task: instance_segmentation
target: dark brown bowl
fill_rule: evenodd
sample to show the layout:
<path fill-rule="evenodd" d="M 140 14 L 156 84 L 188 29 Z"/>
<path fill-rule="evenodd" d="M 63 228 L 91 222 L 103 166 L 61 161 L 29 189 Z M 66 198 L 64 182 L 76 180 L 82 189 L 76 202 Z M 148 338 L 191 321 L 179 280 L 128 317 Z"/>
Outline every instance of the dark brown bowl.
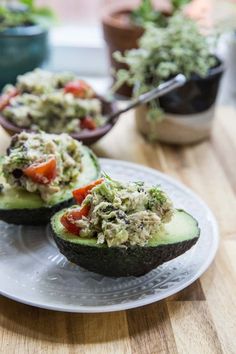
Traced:
<path fill-rule="evenodd" d="M 115 119 L 111 122 L 94 130 L 89 130 L 85 129 L 79 133 L 71 133 L 70 135 L 75 139 L 80 141 L 86 145 L 90 145 L 94 143 L 101 138 L 110 131 L 116 122 L 118 118 L 116 119 Z M 13 124 L 0 114 L 0 125 L 11 135 L 13 135 L 21 132 L 24 131 L 32 132 L 33 130 L 22 128 Z M 102 105 L 102 112 L 104 116 L 108 115 L 107 116 L 116 111 L 116 103 L 114 102 L 109 102 L 103 98 L 99 96 L 100 101 L 101 99 Z"/>

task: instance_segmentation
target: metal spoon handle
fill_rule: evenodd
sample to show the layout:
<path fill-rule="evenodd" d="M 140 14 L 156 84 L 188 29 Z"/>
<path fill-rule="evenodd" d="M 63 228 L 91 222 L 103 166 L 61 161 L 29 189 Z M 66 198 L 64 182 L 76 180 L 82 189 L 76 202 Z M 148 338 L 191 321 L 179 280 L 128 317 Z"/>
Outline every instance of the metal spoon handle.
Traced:
<path fill-rule="evenodd" d="M 186 81 L 186 77 L 182 74 L 178 74 L 173 78 L 161 84 L 157 87 L 141 95 L 136 99 L 134 100 L 124 108 L 117 111 L 108 116 L 107 122 L 111 122 L 120 115 L 142 104 L 144 104 L 156 98 L 160 97 L 169 92 L 180 86 L 184 85 Z"/>

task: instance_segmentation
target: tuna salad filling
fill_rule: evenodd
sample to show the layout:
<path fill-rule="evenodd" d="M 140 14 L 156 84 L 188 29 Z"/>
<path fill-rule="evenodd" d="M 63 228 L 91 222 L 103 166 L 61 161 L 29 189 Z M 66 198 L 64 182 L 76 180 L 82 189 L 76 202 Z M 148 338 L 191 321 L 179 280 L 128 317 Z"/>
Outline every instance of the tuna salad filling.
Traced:
<path fill-rule="evenodd" d="M 77 180 L 82 168 L 81 159 L 81 144 L 66 134 L 57 135 L 47 134 L 43 132 L 37 133 L 29 133 L 23 132 L 13 137 L 11 143 L 6 155 L 3 159 L 2 164 L 2 173 L 8 185 L 25 189 L 29 192 L 38 192 L 43 200 L 47 202 L 51 195 L 58 192 L 63 188 L 68 188 L 74 184 Z"/>
<path fill-rule="evenodd" d="M 102 104 L 91 87 L 84 81 L 79 79 L 74 75 L 70 73 L 53 73 L 37 69 L 32 72 L 17 77 L 16 86 L 8 85 L 4 88 L 0 101 L 0 110 L 2 115 L 10 122 L 19 127 L 36 131 L 43 130 L 49 133 L 53 133 L 57 134 L 62 132 L 71 133 L 77 133 L 84 129 L 92 130 L 105 124 L 105 119 L 102 113 Z"/>
<path fill-rule="evenodd" d="M 174 210 L 172 203 L 164 191 L 157 186 L 153 187 L 147 187 L 143 182 L 129 183 L 125 184 L 106 177 L 98 180 L 87 186 L 74 191 L 73 193 L 74 197 L 81 205 L 72 208 L 65 212 L 61 218 L 61 222 L 66 230 L 82 238 L 96 238 L 98 244 L 104 244 L 109 247 L 116 246 L 121 246 L 125 247 L 134 245 L 145 246 L 152 237 L 155 236 L 163 225 L 171 220 Z"/>

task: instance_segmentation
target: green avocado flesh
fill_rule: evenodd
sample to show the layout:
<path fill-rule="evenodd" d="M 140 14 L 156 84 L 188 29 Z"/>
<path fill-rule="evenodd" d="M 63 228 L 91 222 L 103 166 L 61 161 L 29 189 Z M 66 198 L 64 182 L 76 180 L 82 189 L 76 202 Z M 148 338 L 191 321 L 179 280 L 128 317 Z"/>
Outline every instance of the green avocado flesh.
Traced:
<path fill-rule="evenodd" d="M 100 167 L 96 157 L 87 147 L 83 147 L 83 155 L 82 159 L 83 169 L 79 177 L 78 182 L 73 185 L 70 189 L 62 190 L 52 196 L 48 203 L 45 203 L 37 193 L 31 193 L 19 188 L 14 188 L 10 186 L 4 187 L 0 195 L 0 219 L 7 222 L 17 224 L 40 224 L 47 223 L 52 215 L 59 210 L 65 207 L 70 206 L 73 202 L 72 193 L 73 189 L 78 188 L 98 178 L 100 174 Z"/>
<path fill-rule="evenodd" d="M 121 276 L 140 276 L 150 271 L 163 263 L 175 258 L 189 250 L 198 240 L 200 233 L 197 221 L 190 215 L 182 210 L 176 210 L 171 222 L 165 225 L 163 229 L 149 241 L 147 245 L 143 247 L 139 246 L 130 246 L 126 248 L 122 247 L 108 247 L 103 244 L 97 244 L 95 239 L 83 239 L 66 231 L 60 221 L 60 218 L 66 210 L 62 210 L 52 217 L 51 224 L 51 232 L 61 253 L 70 261 L 91 271 L 108 276 L 118 277 Z"/>

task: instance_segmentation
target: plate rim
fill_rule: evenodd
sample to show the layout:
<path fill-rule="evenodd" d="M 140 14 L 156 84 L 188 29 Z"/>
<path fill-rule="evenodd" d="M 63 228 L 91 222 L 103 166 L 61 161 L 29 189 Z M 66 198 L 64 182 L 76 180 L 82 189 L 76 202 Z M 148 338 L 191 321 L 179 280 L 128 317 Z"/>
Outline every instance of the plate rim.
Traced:
<path fill-rule="evenodd" d="M 157 294 L 149 295 L 142 299 L 127 301 L 129 302 L 111 305 L 95 306 L 84 306 L 78 305 L 77 307 L 68 305 L 52 305 L 40 304 L 36 301 L 26 300 L 13 295 L 0 289 L 0 295 L 1 295 L 15 301 L 23 304 L 33 306 L 42 309 L 50 310 L 69 313 L 103 313 L 123 311 L 139 307 L 158 302 L 175 294 L 184 289 L 196 281 L 209 267 L 213 261 L 219 247 L 219 228 L 215 216 L 204 200 L 200 197 L 190 188 L 176 179 L 160 171 L 142 164 L 116 159 L 104 158 L 98 158 L 101 163 L 111 161 L 115 164 L 137 168 L 149 172 L 157 174 L 170 183 L 180 188 L 198 201 L 207 211 L 213 227 L 212 238 L 214 242 L 207 259 L 202 264 L 194 276 L 183 284 L 177 286 L 161 295 L 158 295 L 158 301 L 157 298 Z"/>

